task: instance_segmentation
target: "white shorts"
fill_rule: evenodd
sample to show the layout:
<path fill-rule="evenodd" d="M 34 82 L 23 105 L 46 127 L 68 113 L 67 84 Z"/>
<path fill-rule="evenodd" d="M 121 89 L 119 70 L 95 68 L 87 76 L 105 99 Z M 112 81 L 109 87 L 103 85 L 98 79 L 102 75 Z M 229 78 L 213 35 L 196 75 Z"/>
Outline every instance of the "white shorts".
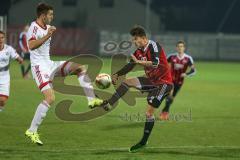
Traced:
<path fill-rule="evenodd" d="M 50 62 L 45 62 L 39 65 L 32 66 L 31 68 L 33 77 L 35 80 L 39 89 L 41 90 L 41 92 L 48 89 L 52 88 L 52 81 L 54 77 L 59 76 L 65 76 L 69 74 L 69 67 L 71 66 L 72 62 L 64 61 L 48 61 Z"/>
<path fill-rule="evenodd" d="M 10 82 L 9 82 L 5 84 L 0 84 L 0 97 L 4 97 L 8 98 L 9 96 L 10 86 Z"/>

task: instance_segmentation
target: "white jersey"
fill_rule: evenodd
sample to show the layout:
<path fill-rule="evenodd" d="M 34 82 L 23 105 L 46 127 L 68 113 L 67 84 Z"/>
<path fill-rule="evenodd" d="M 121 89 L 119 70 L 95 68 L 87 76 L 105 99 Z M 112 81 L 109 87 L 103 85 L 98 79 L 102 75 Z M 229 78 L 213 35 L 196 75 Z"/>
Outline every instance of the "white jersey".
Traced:
<path fill-rule="evenodd" d="M 50 48 L 51 36 L 49 39 L 38 48 L 31 50 L 29 50 L 30 54 L 31 65 L 33 66 L 38 65 L 42 63 L 45 63 L 50 61 Z M 37 40 L 47 35 L 48 30 L 50 26 L 51 25 L 46 25 L 45 27 L 41 27 L 35 20 L 34 22 L 32 22 L 27 33 L 27 41 L 32 40 Z"/>
<path fill-rule="evenodd" d="M 19 56 L 14 48 L 10 46 L 5 44 L 3 50 L 0 50 L 0 84 L 5 84 L 10 82 L 9 66 L 11 58 L 12 59 L 17 59 Z"/>

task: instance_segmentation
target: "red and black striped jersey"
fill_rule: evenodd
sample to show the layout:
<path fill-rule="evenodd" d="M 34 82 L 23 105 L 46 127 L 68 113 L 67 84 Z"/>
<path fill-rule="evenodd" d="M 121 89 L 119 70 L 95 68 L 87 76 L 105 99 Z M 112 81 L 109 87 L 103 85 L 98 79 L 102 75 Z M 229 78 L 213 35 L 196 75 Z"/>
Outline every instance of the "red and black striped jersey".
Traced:
<path fill-rule="evenodd" d="M 173 79 L 173 83 L 175 84 L 179 84 L 179 85 L 183 84 L 184 81 L 184 77 L 181 77 L 181 74 L 185 73 L 188 67 L 191 67 L 194 63 L 192 57 L 186 54 L 183 55 L 183 57 L 181 57 L 177 54 L 179 53 L 174 53 L 176 54 L 170 54 L 167 59 L 170 64 L 171 68 L 171 74 Z"/>
<path fill-rule="evenodd" d="M 145 73 L 146 75 L 152 83 L 156 85 L 163 84 L 172 84 L 172 80 L 170 68 L 168 64 L 167 58 L 164 50 L 160 45 L 160 44 L 151 40 L 149 40 L 148 44 L 144 49 L 140 49 L 140 48 L 135 51 L 133 55 L 139 60 L 152 61 L 153 66 L 149 67 L 144 66 Z"/>

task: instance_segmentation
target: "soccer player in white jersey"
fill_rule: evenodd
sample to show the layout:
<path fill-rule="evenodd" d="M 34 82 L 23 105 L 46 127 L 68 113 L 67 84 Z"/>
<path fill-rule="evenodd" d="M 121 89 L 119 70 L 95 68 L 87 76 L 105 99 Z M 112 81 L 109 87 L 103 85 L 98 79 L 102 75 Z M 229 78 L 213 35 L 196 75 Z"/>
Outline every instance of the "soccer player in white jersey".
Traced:
<path fill-rule="evenodd" d="M 32 22 L 28 31 L 27 35 L 28 45 L 30 52 L 31 68 L 33 76 L 36 82 L 38 87 L 41 91 L 44 96 L 43 100 L 40 103 L 37 108 L 29 129 L 25 133 L 26 136 L 31 139 L 32 142 L 39 145 L 43 144 L 39 137 L 39 135 L 37 131 L 39 126 L 44 118 L 51 105 L 55 99 L 54 91 L 51 84 L 52 77 L 53 73 L 56 76 L 77 75 L 80 85 L 83 89 L 88 100 L 89 107 L 102 104 L 103 101 L 95 97 L 93 87 L 89 78 L 86 73 L 85 67 L 79 64 L 71 62 L 65 61 L 52 61 L 49 54 L 51 38 L 56 29 L 54 26 L 50 26 L 50 24 L 53 19 L 53 7 L 44 3 L 42 3 L 37 6 L 37 17 L 36 21 Z"/>
<path fill-rule="evenodd" d="M 6 44 L 5 43 L 5 33 L 1 31 L 0 32 L 0 111 L 2 111 L 7 100 L 9 96 L 10 82 L 10 77 L 9 70 L 10 60 L 12 59 L 16 60 L 20 63 L 24 62 L 23 61 L 23 60 L 16 52 L 14 48 Z"/>

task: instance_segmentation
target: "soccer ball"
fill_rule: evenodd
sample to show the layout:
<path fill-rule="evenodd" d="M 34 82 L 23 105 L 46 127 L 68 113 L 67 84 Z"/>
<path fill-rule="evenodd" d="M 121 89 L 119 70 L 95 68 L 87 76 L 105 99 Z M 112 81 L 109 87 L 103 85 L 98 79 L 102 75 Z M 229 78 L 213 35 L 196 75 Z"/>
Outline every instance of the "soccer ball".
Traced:
<path fill-rule="evenodd" d="M 111 76 L 105 73 L 100 73 L 102 74 L 98 74 L 95 80 L 95 83 L 98 88 L 102 89 L 106 89 L 110 87 L 111 83 L 112 79 L 111 81 Z"/>

